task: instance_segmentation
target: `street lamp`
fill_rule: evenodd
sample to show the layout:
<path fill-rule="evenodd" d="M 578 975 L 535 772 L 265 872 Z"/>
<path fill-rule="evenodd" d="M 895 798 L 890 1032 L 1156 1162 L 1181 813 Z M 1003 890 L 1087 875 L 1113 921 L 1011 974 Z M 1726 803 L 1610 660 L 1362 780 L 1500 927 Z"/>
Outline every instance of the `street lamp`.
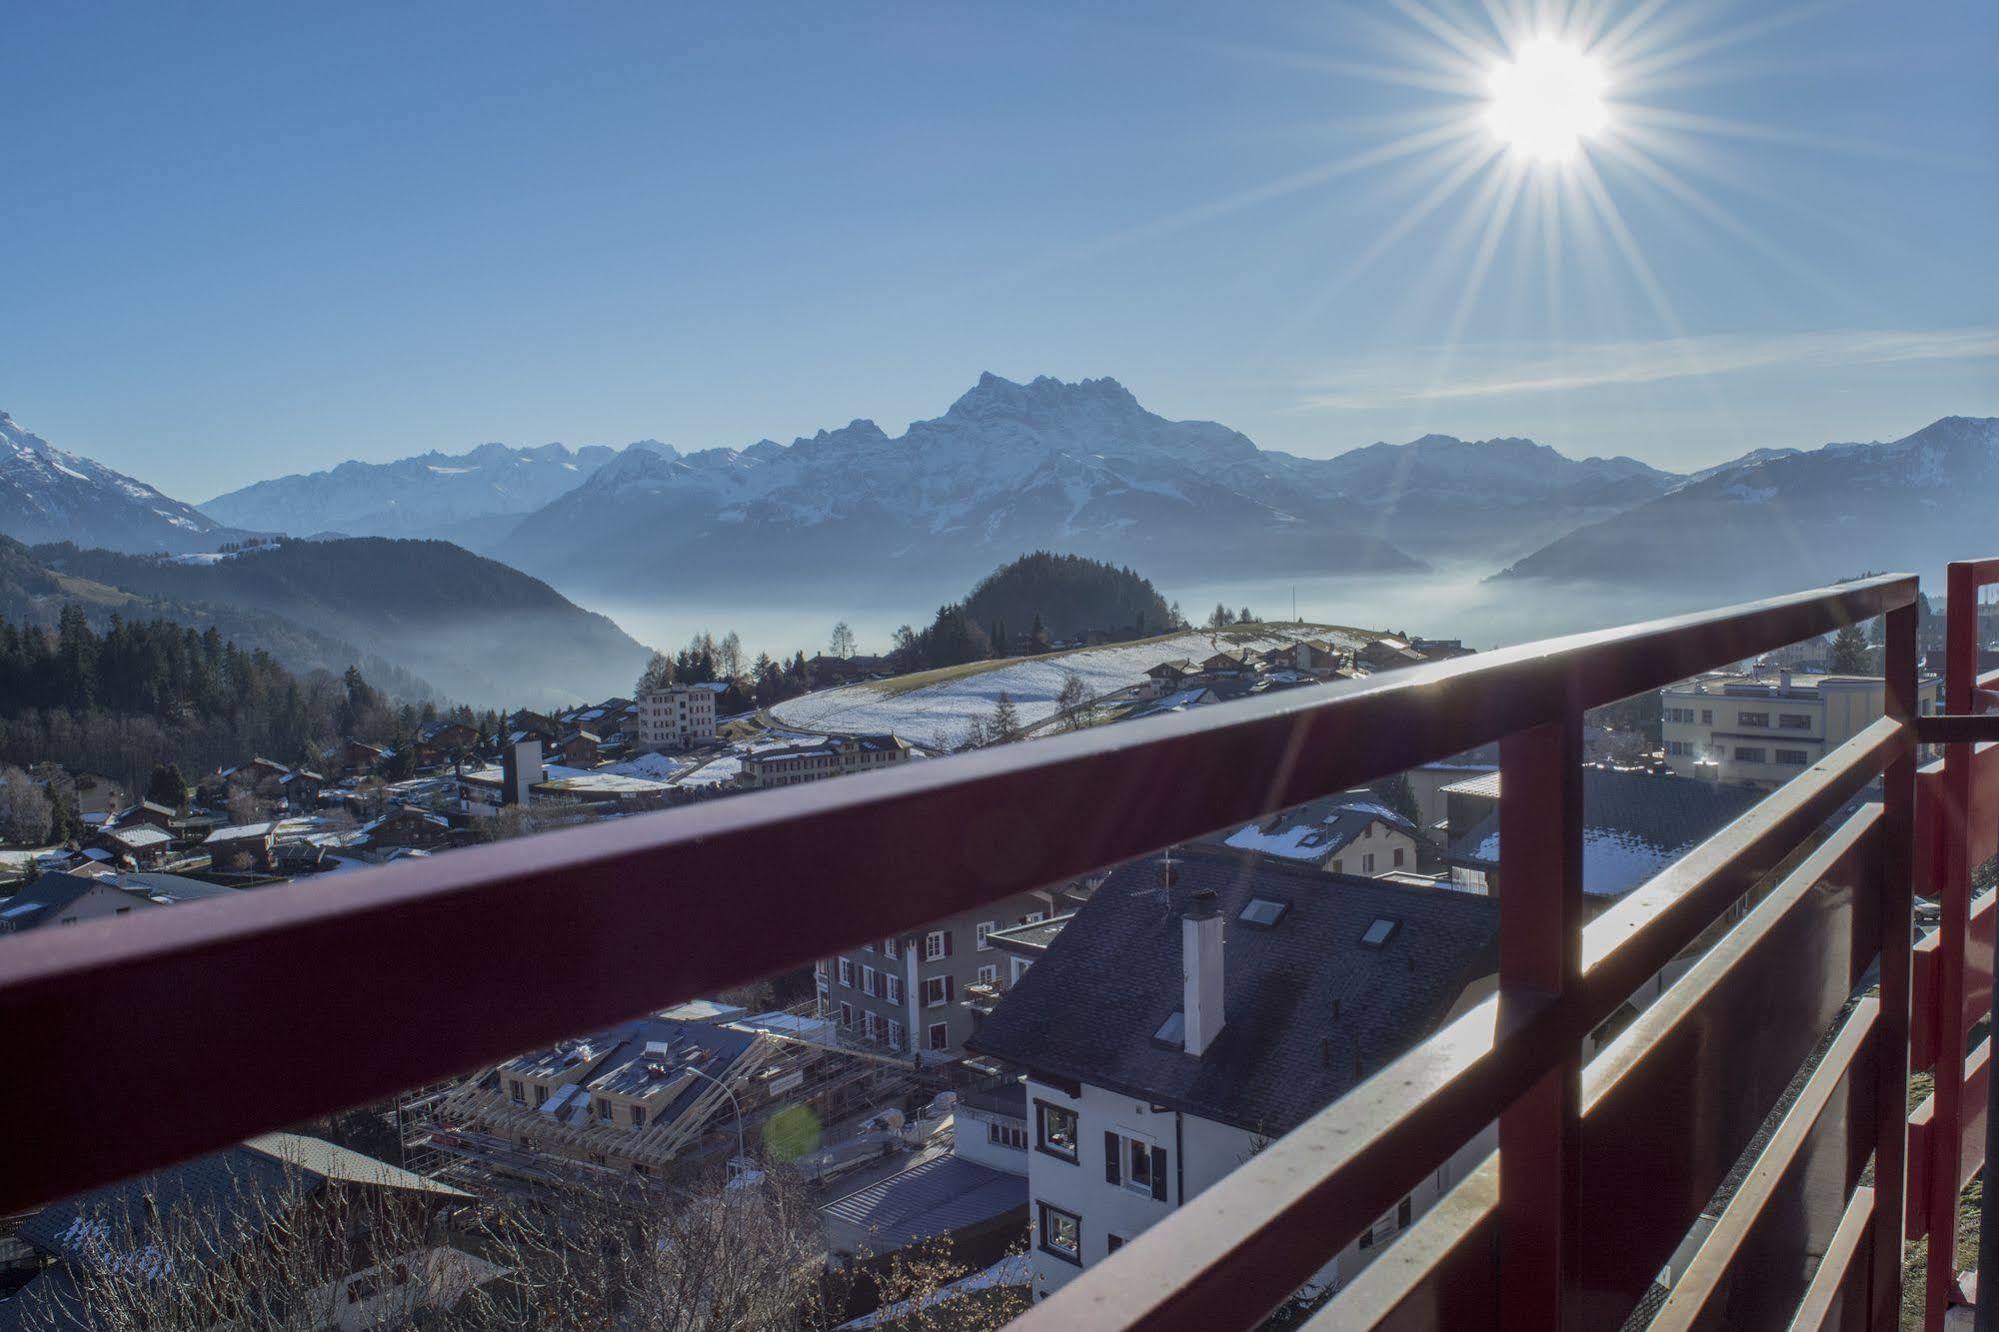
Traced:
<path fill-rule="evenodd" d="M 721 1089 L 728 1098 L 734 1110 L 738 1145 L 738 1159 L 747 1162 L 743 1128 L 743 1118 L 740 1105 L 735 1093 L 723 1080 L 690 1065 L 681 1065 L 682 1069 L 712 1083 Z"/>

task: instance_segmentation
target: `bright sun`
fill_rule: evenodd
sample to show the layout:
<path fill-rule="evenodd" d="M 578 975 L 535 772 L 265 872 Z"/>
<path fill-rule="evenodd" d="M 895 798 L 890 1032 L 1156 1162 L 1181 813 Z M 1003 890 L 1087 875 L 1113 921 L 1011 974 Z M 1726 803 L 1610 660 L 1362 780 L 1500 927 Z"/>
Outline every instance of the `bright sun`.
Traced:
<path fill-rule="evenodd" d="M 1558 162 L 1573 156 L 1582 140 L 1600 131 L 1609 119 L 1602 97 L 1605 81 L 1601 65 L 1574 44 L 1551 38 L 1537 38 L 1522 45 L 1511 60 L 1498 63 L 1490 72 L 1487 124 L 1497 137 L 1515 151 L 1542 162 Z"/>

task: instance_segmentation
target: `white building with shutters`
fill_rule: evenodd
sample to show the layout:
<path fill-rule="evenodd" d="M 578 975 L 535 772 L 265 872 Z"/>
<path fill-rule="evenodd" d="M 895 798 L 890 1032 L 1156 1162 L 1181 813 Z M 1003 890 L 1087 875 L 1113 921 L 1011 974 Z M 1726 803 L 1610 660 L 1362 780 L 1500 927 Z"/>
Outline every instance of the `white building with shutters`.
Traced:
<path fill-rule="evenodd" d="M 1498 915 L 1490 899 L 1289 865 L 1215 848 L 1182 847 L 1170 862 L 1137 862 L 1115 868 L 1068 921 L 967 1044 L 971 1051 L 1024 1069 L 1033 1297 L 1043 1299 L 1239 1168 L 1281 1137 L 1491 991 Z M 1490 1131 L 1467 1143 L 1327 1262 L 1301 1293 L 1309 1297 L 1343 1285 L 1492 1150 Z"/>
<path fill-rule="evenodd" d="M 675 684 L 641 693 L 637 699 L 639 732 L 643 744 L 655 748 L 678 748 L 714 739 L 716 734 L 716 689 L 700 684 Z"/>

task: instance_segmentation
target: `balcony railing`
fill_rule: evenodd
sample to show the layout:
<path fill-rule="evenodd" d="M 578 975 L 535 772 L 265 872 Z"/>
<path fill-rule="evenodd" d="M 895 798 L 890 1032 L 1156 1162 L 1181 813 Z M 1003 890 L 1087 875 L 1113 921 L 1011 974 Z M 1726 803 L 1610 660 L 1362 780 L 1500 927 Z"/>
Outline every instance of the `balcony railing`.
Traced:
<path fill-rule="evenodd" d="M 1965 1031 L 1989 998 L 1993 902 L 1969 903 L 1969 866 L 1993 848 L 1999 792 L 1969 743 L 1999 736 L 1978 717 L 1953 638 L 1950 717 L 1921 720 L 1922 740 L 1953 745 L 1938 773 L 1916 777 L 1916 579 L 1896 576 L 1524 646 L 1326 687 L 511 842 L 301 886 L 20 937 L 0 952 L 0 1212 L 16 1210 L 752 979 L 1489 742 L 1501 745 L 1503 875 L 1500 986 L 1493 995 L 1024 1316 L 1021 1327 L 1249 1327 L 1471 1138 L 1497 1121 L 1500 1149 L 1343 1290 L 1312 1326 L 1587 1327 L 1618 1323 L 1640 1299 L 1745 1149 L 1762 1150 L 1658 1317 L 1663 1324 L 1762 1325 L 1802 1308 L 1804 1324 L 1894 1326 L 1900 1299 L 1913 960 L 1917 1064 L 1937 1064 L 1937 1095 L 1915 1131 L 1912 1233 L 1946 1227 L 1958 1181 L 1982 1154 L 1983 1056 L 1960 1066 Z M 1584 710 L 1884 614 L 1888 714 L 1602 916 L 1584 924 L 1581 886 L 1581 729 Z M 1585 1037 L 1758 884 L 1782 869 L 1778 884 L 1598 1057 L 1584 1065 Z M 1942 887 L 1943 929 L 1911 958 L 1911 895 L 1919 866 Z M 1878 778 L 1882 798 L 1826 826 Z M 1970 566 L 1965 587 L 1999 578 L 1994 562 Z"/>

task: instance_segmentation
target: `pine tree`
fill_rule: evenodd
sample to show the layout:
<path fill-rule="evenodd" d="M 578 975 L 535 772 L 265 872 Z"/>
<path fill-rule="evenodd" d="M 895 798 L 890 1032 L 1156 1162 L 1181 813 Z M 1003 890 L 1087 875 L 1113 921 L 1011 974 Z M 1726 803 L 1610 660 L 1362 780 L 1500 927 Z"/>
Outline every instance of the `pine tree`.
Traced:
<path fill-rule="evenodd" d="M 1840 630 L 1834 639 L 1830 656 L 1830 665 L 1833 673 L 1847 675 L 1865 674 L 1868 667 L 1868 648 L 1863 634 L 1857 626 L 1849 625 Z"/>
<path fill-rule="evenodd" d="M 993 712 L 987 724 L 990 743 L 998 744 L 1010 743 L 1020 739 L 1022 735 L 1018 715 L 1008 693 L 1002 690 L 997 698 Z"/>
<path fill-rule="evenodd" d="M 178 765 L 169 763 L 155 767 L 147 786 L 145 799 L 179 812 L 185 808 L 187 793 L 187 785 Z"/>

